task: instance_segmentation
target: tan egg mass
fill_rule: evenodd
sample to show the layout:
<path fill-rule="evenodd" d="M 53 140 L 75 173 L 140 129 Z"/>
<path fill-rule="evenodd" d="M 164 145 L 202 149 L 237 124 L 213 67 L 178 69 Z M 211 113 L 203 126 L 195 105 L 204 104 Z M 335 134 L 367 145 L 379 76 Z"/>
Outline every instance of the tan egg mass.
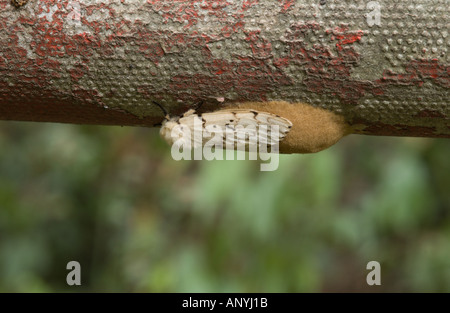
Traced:
<path fill-rule="evenodd" d="M 291 103 L 283 101 L 269 101 L 267 102 L 246 102 L 230 104 L 227 108 L 232 109 L 250 109 L 262 112 L 267 112 L 278 115 L 287 119 L 293 124 L 291 129 L 285 138 L 280 144 L 280 153 L 312 153 L 321 151 L 333 145 L 346 135 L 352 133 L 352 128 L 348 125 L 343 116 L 341 116 L 328 110 L 303 103 Z"/>

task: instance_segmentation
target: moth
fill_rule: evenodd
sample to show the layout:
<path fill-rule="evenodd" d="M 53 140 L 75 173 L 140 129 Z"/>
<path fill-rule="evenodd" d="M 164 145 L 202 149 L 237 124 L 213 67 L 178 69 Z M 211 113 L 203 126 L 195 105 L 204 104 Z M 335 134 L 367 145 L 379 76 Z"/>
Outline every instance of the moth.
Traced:
<path fill-rule="evenodd" d="M 292 127 L 292 123 L 287 119 L 275 114 L 249 109 L 224 109 L 207 113 L 197 114 L 195 109 L 190 109 L 180 117 L 170 117 L 166 110 L 159 103 L 153 102 L 162 109 L 165 115 L 165 119 L 160 130 L 160 134 L 163 139 L 171 145 L 176 143 L 189 144 L 194 148 L 200 147 L 206 144 L 212 144 L 219 145 L 227 149 L 231 148 L 236 149 L 243 148 L 248 149 L 249 145 L 264 145 L 271 146 L 277 144 L 284 139 Z M 200 136 L 194 135 L 200 131 Z"/>

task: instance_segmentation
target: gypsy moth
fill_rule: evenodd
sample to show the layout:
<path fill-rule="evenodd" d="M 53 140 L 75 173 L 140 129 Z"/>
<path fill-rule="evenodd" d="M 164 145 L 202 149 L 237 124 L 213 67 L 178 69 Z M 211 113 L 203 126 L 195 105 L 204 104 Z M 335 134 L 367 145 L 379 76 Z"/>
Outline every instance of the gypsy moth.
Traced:
<path fill-rule="evenodd" d="M 188 145 L 193 148 L 197 148 L 206 145 L 215 145 L 227 149 L 247 150 L 252 146 L 262 145 L 269 146 L 276 145 L 285 138 L 293 125 L 289 120 L 278 115 L 266 112 L 249 109 L 224 109 L 208 113 L 198 114 L 193 109 L 189 110 L 180 117 L 170 117 L 162 106 L 155 102 L 153 102 L 162 109 L 165 115 L 165 119 L 160 130 L 160 134 L 163 139 L 171 145 L 176 144 Z"/>

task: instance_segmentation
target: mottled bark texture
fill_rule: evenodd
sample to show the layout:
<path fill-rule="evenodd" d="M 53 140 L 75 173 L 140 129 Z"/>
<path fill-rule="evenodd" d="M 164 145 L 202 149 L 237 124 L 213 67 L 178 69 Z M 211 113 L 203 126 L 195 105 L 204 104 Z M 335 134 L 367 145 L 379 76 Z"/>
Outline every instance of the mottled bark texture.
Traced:
<path fill-rule="evenodd" d="M 284 101 L 318 106 L 343 116 L 358 132 L 376 135 L 392 135 L 450 137 L 449 109 L 448 100 L 450 83 L 449 32 L 449 18 L 450 8 L 448 0 L 382 0 L 378 1 L 260 0 L 108 0 L 72 1 L 42 0 L 18 1 L 0 0 L 0 118 L 8 120 L 48 121 L 57 122 L 151 126 L 162 121 L 164 115 L 151 101 L 161 102 L 172 115 L 181 113 L 203 100 L 202 110 L 209 111 L 244 102 Z"/>

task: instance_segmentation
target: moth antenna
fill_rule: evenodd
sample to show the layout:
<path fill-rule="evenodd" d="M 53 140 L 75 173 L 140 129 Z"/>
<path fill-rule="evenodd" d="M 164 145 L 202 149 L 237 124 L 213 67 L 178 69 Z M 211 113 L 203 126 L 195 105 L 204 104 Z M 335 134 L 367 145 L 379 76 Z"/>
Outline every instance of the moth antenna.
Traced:
<path fill-rule="evenodd" d="M 163 106 L 158 103 L 154 101 L 151 101 L 156 105 L 162 110 L 165 117 L 165 119 L 169 120 L 170 118 L 170 117 L 167 111 Z"/>

